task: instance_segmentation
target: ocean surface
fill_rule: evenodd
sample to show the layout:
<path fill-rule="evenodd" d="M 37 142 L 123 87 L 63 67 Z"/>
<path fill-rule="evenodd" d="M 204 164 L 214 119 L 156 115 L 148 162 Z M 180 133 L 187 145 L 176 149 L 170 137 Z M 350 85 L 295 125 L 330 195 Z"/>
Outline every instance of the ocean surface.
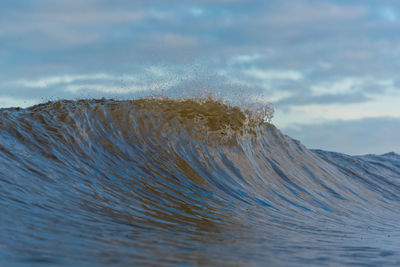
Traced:
<path fill-rule="evenodd" d="M 400 154 L 354 156 L 318 150 L 309 150 L 298 141 L 284 135 L 274 126 L 252 112 L 233 107 L 212 99 L 193 100 L 149 99 L 119 101 L 106 99 L 50 102 L 24 109 L 12 108 L 0 110 L 0 266 L 28 265 L 62 265 L 85 266 L 112 265 L 249 266 L 336 266 L 345 265 L 368 266 L 400 266 Z"/>

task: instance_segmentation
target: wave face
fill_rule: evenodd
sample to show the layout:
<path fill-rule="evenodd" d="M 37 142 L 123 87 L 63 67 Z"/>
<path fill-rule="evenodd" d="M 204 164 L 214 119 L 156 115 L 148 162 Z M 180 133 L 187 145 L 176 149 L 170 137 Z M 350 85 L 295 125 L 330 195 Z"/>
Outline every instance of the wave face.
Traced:
<path fill-rule="evenodd" d="M 51 102 L 25 109 L 0 109 L 0 265 L 37 264 L 106 265 L 111 264 L 164 265 L 175 264 L 198 265 L 290 265 L 400 265 L 400 156 L 393 153 L 382 155 L 353 156 L 321 151 L 310 151 L 297 141 L 285 136 L 271 124 L 261 122 L 238 108 L 233 108 L 211 99 L 200 101 L 192 100 L 147 99 L 128 101 L 102 100 Z"/>

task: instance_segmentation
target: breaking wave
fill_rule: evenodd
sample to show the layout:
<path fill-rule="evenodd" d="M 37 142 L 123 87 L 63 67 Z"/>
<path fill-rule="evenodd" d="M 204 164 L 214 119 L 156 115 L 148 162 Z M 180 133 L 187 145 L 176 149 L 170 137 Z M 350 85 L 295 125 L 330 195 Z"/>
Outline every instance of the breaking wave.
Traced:
<path fill-rule="evenodd" d="M 121 101 L 103 99 L 51 102 L 24 109 L 0 109 L 0 264 L 74 264 L 97 265 L 120 264 L 154 265 L 167 264 L 208 265 L 320 265 L 329 264 L 400 265 L 400 156 L 394 153 L 382 155 L 351 156 L 318 150 L 310 151 L 299 142 L 286 136 L 256 113 L 227 105 L 213 99 L 195 100 L 148 99 Z"/>

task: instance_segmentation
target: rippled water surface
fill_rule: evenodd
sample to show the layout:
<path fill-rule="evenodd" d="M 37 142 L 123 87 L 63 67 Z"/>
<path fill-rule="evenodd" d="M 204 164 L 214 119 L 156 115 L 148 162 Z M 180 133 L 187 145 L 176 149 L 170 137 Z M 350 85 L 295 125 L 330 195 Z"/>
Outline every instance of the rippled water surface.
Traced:
<path fill-rule="evenodd" d="M 269 265 L 284 266 L 313 265 L 400 265 L 400 156 L 394 153 L 381 155 L 351 156 L 318 150 L 310 151 L 298 142 L 284 135 L 272 125 L 258 120 L 247 113 L 210 99 L 202 100 L 141 99 L 132 101 L 92 100 L 51 102 L 26 109 L 0 109 L 0 265 L 37 264 L 100 265 L 116 264 L 157 265 L 166 264 L 209 265 Z"/>

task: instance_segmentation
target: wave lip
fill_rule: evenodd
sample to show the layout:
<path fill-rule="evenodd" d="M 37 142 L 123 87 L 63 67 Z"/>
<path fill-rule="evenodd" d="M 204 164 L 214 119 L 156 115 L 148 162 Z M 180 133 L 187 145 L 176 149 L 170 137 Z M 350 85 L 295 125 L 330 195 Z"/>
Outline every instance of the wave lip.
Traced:
<path fill-rule="evenodd" d="M 263 122 L 264 115 L 207 98 L 202 100 L 189 99 L 87 100 L 50 102 L 25 109 L 1 109 L 0 114 L 0 187 L 0 250 L 4 263 L 106 264 L 113 263 L 210 265 L 286 264 L 397 264 L 400 259 L 398 252 L 399 191 L 400 163 L 399 155 L 391 153 L 380 156 L 371 155 L 354 157 L 320 150 L 310 151 L 299 142 L 281 134 L 272 124 Z"/>

